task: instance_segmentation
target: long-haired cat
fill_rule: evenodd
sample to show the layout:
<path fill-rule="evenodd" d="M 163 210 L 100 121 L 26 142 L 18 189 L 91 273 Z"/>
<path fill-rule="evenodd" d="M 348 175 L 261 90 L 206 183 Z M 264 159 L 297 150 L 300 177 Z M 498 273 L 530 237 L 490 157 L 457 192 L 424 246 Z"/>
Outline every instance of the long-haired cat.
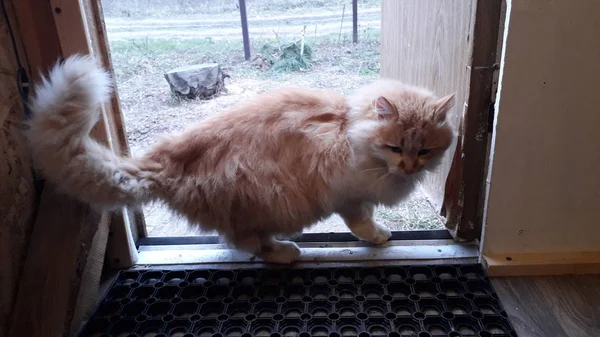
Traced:
<path fill-rule="evenodd" d="M 294 234 L 334 213 L 339 213 L 354 235 L 373 244 L 383 244 L 391 235 L 390 229 L 373 221 L 374 205 L 395 205 L 410 193 L 424 172 L 435 168 L 452 142 L 453 132 L 445 119 L 454 102 L 454 94 L 437 99 L 430 91 L 389 80 L 380 80 L 362 88 L 347 98 L 335 92 L 289 89 L 264 94 L 205 120 L 161 141 L 140 158 L 120 157 L 93 140 L 89 135 L 111 93 L 109 75 L 89 56 L 76 55 L 55 66 L 36 88 L 31 104 L 34 116 L 30 123 L 28 137 L 36 165 L 58 189 L 91 204 L 107 209 L 156 201 L 164 202 L 174 211 L 204 230 L 214 230 L 237 248 L 255 254 L 268 262 L 290 263 L 300 255 L 300 248 L 292 241 L 280 241 L 274 238 Z"/>

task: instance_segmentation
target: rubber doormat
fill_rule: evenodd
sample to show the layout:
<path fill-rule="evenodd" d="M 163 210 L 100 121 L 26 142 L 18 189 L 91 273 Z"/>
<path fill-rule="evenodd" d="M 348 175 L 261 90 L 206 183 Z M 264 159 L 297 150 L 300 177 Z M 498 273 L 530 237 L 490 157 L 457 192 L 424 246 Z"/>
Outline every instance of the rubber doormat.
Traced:
<path fill-rule="evenodd" d="M 488 278 L 480 265 L 442 265 L 436 266 L 412 266 L 364 268 L 302 269 L 204 270 L 123 271 L 119 274 L 94 314 L 82 331 L 81 337 L 273 337 L 377 337 L 381 336 L 392 337 L 408 336 L 421 337 L 443 336 L 454 337 L 513 337 L 517 336 Z"/>

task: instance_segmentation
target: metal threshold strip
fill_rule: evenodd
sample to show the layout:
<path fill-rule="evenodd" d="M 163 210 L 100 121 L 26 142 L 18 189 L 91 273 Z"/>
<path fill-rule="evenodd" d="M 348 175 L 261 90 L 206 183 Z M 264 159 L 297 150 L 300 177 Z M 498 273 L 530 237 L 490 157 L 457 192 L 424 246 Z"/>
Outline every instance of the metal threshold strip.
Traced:
<path fill-rule="evenodd" d="M 136 246 L 173 245 L 213 244 L 220 244 L 219 237 L 214 235 L 204 235 L 202 236 L 163 237 L 147 237 L 141 238 L 136 242 Z M 420 230 L 416 231 L 393 231 L 390 241 L 403 240 L 450 240 L 452 237 L 447 230 Z M 359 240 L 349 232 L 341 232 L 335 233 L 305 233 L 294 239 L 295 242 L 358 242 Z"/>
<path fill-rule="evenodd" d="M 316 263 L 337 262 L 344 263 L 370 261 L 390 261 L 461 259 L 478 258 L 478 249 L 475 243 L 459 244 L 451 240 L 445 239 L 443 240 L 393 240 L 381 246 L 373 246 L 365 242 L 358 241 L 344 242 L 297 242 L 302 251 L 298 263 Z M 250 254 L 233 249 L 223 244 L 191 244 L 187 245 L 177 244 L 175 245 L 143 245 L 139 247 L 137 265 L 166 265 L 189 264 L 260 263 L 263 261 Z"/>

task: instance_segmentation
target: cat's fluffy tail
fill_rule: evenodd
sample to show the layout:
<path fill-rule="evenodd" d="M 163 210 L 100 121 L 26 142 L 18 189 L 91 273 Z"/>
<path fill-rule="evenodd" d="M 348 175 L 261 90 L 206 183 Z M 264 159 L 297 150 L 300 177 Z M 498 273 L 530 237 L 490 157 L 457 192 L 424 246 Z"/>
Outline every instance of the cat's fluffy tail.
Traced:
<path fill-rule="evenodd" d="M 91 138 L 89 133 L 100 118 L 101 112 L 101 105 L 109 100 L 112 90 L 110 76 L 89 56 L 75 55 L 54 66 L 47 77 L 42 79 L 35 89 L 35 95 L 30 104 L 33 114 L 27 133 L 35 166 L 42 171 L 45 178 L 52 183 L 61 191 L 94 205 L 109 208 L 142 203 L 156 199 L 155 193 L 158 186 L 157 178 L 161 168 L 159 164 L 145 160 L 126 158 L 117 155 Z"/>

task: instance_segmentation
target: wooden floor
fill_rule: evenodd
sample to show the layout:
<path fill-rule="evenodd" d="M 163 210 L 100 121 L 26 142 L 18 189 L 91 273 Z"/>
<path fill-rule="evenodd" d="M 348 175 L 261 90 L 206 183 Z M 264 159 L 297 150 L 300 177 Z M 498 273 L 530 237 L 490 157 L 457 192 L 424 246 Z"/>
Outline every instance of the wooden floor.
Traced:
<path fill-rule="evenodd" d="M 600 275 L 583 275 L 579 276 L 526 277 L 494 278 L 493 284 L 517 332 L 519 337 L 600 337 Z"/>

